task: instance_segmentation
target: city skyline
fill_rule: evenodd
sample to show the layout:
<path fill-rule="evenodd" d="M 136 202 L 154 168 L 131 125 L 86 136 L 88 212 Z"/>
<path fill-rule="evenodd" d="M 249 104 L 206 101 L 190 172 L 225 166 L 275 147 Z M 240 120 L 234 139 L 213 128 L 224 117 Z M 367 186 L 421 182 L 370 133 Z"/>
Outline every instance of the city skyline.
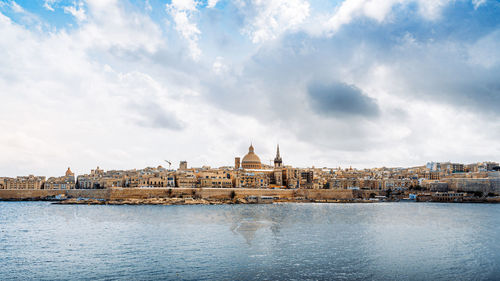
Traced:
<path fill-rule="evenodd" d="M 284 164 L 279 145 L 277 145 L 274 159 L 268 165 L 262 162 L 253 145 L 249 144 L 248 151 L 243 157 L 235 156 L 233 166 L 213 167 L 208 166 L 196 167 L 189 166 L 187 161 L 180 161 L 178 168 L 171 167 L 172 161 L 164 160 L 168 165 L 168 169 L 160 165 L 153 167 L 136 168 L 127 170 L 95 168 L 84 174 L 75 174 L 69 166 L 63 176 L 49 177 L 37 175 L 10 177 L 0 177 L 0 189 L 15 190 L 68 190 L 83 189 L 88 190 L 111 189 L 129 189 L 202 188 L 210 188 L 289 189 L 337 190 L 332 193 L 344 190 L 370 190 L 391 193 L 393 188 L 399 192 L 422 191 L 433 192 L 435 201 L 463 200 L 464 191 L 473 192 L 475 197 L 483 197 L 484 193 L 489 197 L 497 196 L 500 176 L 500 167 L 498 162 L 489 161 L 469 164 L 445 162 L 431 162 L 415 167 L 379 167 L 370 169 L 313 167 L 295 167 Z M 451 189 L 462 192 L 440 194 Z M 376 196 L 374 192 L 364 194 L 371 197 Z"/>
<path fill-rule="evenodd" d="M 472 163 L 500 160 L 499 70 L 500 66 L 500 4 L 496 1 L 427 1 L 421 0 L 375 1 L 216 1 L 175 0 L 171 1 L 68 1 L 64 0 L 14 1 L 0 0 L 0 49 L 3 55 L 0 61 L 0 170 L 3 177 L 32 174 L 58 175 L 69 166 L 79 175 L 97 166 L 107 169 L 129 169 L 164 164 L 164 159 L 176 162 L 184 160 L 197 167 L 232 165 L 235 154 L 244 155 L 251 141 L 266 165 L 274 156 L 275 145 L 280 142 L 285 164 L 297 167 L 412 167 L 435 161 Z"/>
<path fill-rule="evenodd" d="M 73 173 L 71 164 L 67 168 L 66 175 L 69 171 L 73 175 L 84 175 L 91 171 L 97 170 L 108 171 L 130 171 L 162 168 L 166 171 L 175 171 L 191 169 L 200 169 L 215 170 L 228 168 L 232 169 L 253 170 L 273 170 L 279 162 L 278 167 L 288 167 L 298 169 L 326 169 L 334 171 L 345 170 L 353 170 L 366 171 L 382 169 L 407 169 L 420 168 L 424 167 L 430 170 L 441 170 L 429 167 L 442 164 L 468 166 L 488 163 L 498 166 L 497 162 L 493 159 L 468 163 L 448 161 L 430 161 L 412 166 L 385 166 L 363 167 L 353 167 L 352 165 L 344 166 L 337 165 L 321 166 L 311 165 L 313 166 L 295 166 L 284 162 L 280 150 L 279 144 L 277 144 L 275 154 L 271 159 L 265 160 L 261 160 L 251 141 L 247 154 L 237 155 L 233 157 L 235 163 L 229 163 L 218 166 L 213 166 L 209 164 L 199 166 L 193 165 L 187 160 L 172 161 L 164 159 L 157 165 L 149 165 L 141 167 L 122 168 L 110 167 L 103 167 L 98 165 L 90 168 L 85 171 Z M 0 175 L 0 177 L 16 177 L 29 175 L 53 177 L 59 177 L 60 173 L 45 175 L 30 172 L 22 175 Z M 246 158 L 251 154 L 251 159 Z M 247 161 L 247 165 L 245 167 L 245 161 Z"/>

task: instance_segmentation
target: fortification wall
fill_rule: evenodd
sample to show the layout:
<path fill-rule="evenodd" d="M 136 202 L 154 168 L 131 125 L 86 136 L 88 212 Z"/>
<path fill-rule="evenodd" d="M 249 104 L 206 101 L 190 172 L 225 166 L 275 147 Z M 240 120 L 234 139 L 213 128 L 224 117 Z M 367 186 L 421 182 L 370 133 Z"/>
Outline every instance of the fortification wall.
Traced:
<path fill-rule="evenodd" d="M 488 193 L 491 192 L 496 193 L 500 193 L 500 179 L 496 178 L 477 179 L 459 178 L 454 178 L 450 179 L 444 179 L 448 184 L 450 190 L 458 191 L 457 190 L 468 192 L 473 192 L 480 191 L 484 193 Z"/>
<path fill-rule="evenodd" d="M 112 189 L 110 195 L 110 199 L 126 199 L 135 198 L 139 199 L 159 197 L 199 197 L 209 199 L 226 199 L 231 197 L 231 193 L 234 191 L 236 198 L 244 198 L 248 196 L 271 196 L 283 198 L 303 197 L 309 199 L 349 199 L 353 198 L 353 194 L 352 190 L 293 190 L 271 189 L 256 189 L 234 188 L 172 188 L 170 189 Z"/>
<path fill-rule="evenodd" d="M 105 189 L 74 189 L 72 190 L 66 190 L 65 193 L 67 197 L 72 198 L 80 198 L 78 197 L 87 198 L 106 199 L 110 199 L 111 195 L 111 190 Z"/>
<path fill-rule="evenodd" d="M 150 189 L 128 188 L 115 188 L 117 189 L 57 190 L 0 190 L 0 199 L 24 200 L 33 199 L 42 199 L 48 197 L 60 195 L 64 195 L 70 198 L 76 198 L 80 197 L 87 198 L 119 200 L 122 199 L 140 199 L 170 197 L 198 197 L 208 199 L 225 199 L 230 198 L 233 190 L 236 198 L 244 198 L 248 196 L 271 196 L 286 199 L 290 199 L 296 197 L 302 197 L 306 199 L 326 200 L 339 199 L 351 199 L 355 197 L 361 197 L 352 190 L 319 190 L 305 189 L 293 190 L 271 189 L 218 188 L 158 188 Z"/>
<path fill-rule="evenodd" d="M 31 189 L 22 190 L 7 189 L 3 190 L 0 190 L 0 199 L 8 200 L 10 199 L 14 200 L 41 199 L 50 196 L 55 196 L 60 194 L 64 194 L 66 192 L 59 190 L 43 190 L 35 189 L 29 190 Z"/>
<path fill-rule="evenodd" d="M 14 200 L 25 200 L 32 199 L 34 200 L 61 195 L 71 198 L 83 197 L 85 198 L 108 199 L 110 198 L 110 190 L 100 189 L 102 190 L 37 190 L 32 190 L 28 189 L 22 190 L 7 189 L 5 190 L 0 190 L 0 199 L 7 200 L 11 199 Z"/>
<path fill-rule="evenodd" d="M 356 191 L 354 190 L 343 190 L 315 189 L 299 189 L 295 190 L 297 195 L 303 197 L 307 199 L 326 200 L 332 200 L 341 199 L 345 200 L 352 199 L 357 196 Z"/>

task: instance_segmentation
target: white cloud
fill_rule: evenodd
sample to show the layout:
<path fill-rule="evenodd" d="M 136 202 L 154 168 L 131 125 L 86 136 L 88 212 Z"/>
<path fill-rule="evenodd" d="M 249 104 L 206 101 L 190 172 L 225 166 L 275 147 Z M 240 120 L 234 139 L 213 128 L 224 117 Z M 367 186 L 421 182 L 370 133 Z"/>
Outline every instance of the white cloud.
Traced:
<path fill-rule="evenodd" d="M 171 15 L 175 24 L 175 28 L 187 42 L 191 57 L 195 60 L 199 59 L 201 54 L 201 50 L 198 45 L 199 37 L 201 33 L 196 24 L 193 20 L 194 15 L 197 11 L 198 2 L 194 0 L 173 0 L 171 4 L 167 4 L 166 7 L 167 12 Z"/>
<path fill-rule="evenodd" d="M 197 9 L 198 2 L 195 0 L 172 0 L 171 4 L 167 4 L 168 8 L 171 9 L 181 10 L 188 11 L 196 11 Z"/>
<path fill-rule="evenodd" d="M 240 3 L 240 10 L 246 10 L 248 23 L 244 30 L 250 37 L 253 43 L 260 43 L 277 38 L 284 33 L 290 30 L 296 30 L 306 19 L 309 15 L 310 6 L 309 2 L 302 0 L 278 0 L 274 1 L 254 0 L 249 3 L 243 2 Z M 248 9 L 252 9 L 252 11 L 248 11 Z"/>
<path fill-rule="evenodd" d="M 212 66 L 212 68 L 215 74 L 219 75 L 224 74 L 229 70 L 229 68 L 224 62 L 224 58 L 222 57 L 217 57 L 214 62 Z"/>
<path fill-rule="evenodd" d="M 45 27 L 47 27 L 41 21 L 37 15 L 25 9 L 14 1 L 11 1 L 7 3 L 7 4 L 3 2 L 0 2 L 0 7 L 4 6 L 10 7 L 13 12 L 19 14 L 20 16 L 20 20 L 23 24 L 31 26 L 40 31 Z"/>
<path fill-rule="evenodd" d="M 441 17 L 441 12 L 444 7 L 448 4 L 452 2 L 454 0 L 419 0 L 418 3 L 419 7 L 419 11 L 422 16 L 428 20 L 435 20 Z"/>
<path fill-rule="evenodd" d="M 25 10 L 18 4 L 14 1 L 11 1 L 11 6 L 14 12 L 19 13 L 25 13 Z"/>
<path fill-rule="evenodd" d="M 220 0 L 208 0 L 207 3 L 207 8 L 214 8 L 219 1 Z"/>
<path fill-rule="evenodd" d="M 58 0 L 45 0 L 43 6 L 46 9 L 50 11 L 55 11 L 55 10 L 53 6 L 57 1 L 58 3 Z"/>
<path fill-rule="evenodd" d="M 145 4 L 145 10 L 149 12 L 151 12 L 153 9 L 149 1 L 150 0 L 146 0 L 144 6 Z"/>
<path fill-rule="evenodd" d="M 469 62 L 475 64 L 488 68 L 494 67 L 500 63 L 500 53 L 497 51 L 500 50 L 500 31 L 495 31 L 483 37 L 473 44 L 468 48 Z"/>
<path fill-rule="evenodd" d="M 88 13 L 87 19 L 80 29 L 76 30 L 76 35 L 78 35 L 78 42 L 88 48 L 96 48 L 109 49 L 113 48 L 131 51 L 142 49 L 153 54 L 164 42 L 161 30 L 157 24 L 151 20 L 151 18 L 144 14 L 136 12 L 126 13 L 117 1 L 93 0 L 87 0 Z"/>
<path fill-rule="evenodd" d="M 133 61 L 139 56 L 144 55 L 142 48 L 148 49 L 147 42 L 153 42 L 152 48 L 162 48 L 166 45 L 153 43 L 158 40 L 157 28 L 140 15 L 126 14 L 114 3 L 89 3 L 88 19 L 75 30 L 44 33 L 30 30 L 13 22 L 7 17 L 0 13 L 0 51 L 4 54 L 0 63 L 0 123 L 3 132 L 0 136 L 0 168 L 3 176 L 34 174 L 52 176 L 61 175 L 69 165 L 77 173 L 83 173 L 98 165 L 106 169 L 118 169 L 137 168 L 162 164 L 163 159 L 188 160 L 191 165 L 225 165 L 235 155 L 230 155 L 228 159 L 221 157 L 231 150 L 236 155 L 245 154 L 249 135 L 271 134 L 268 128 L 251 117 L 230 113 L 201 102 L 196 87 L 179 86 L 177 77 L 184 75 L 192 82 L 193 76 L 178 72 L 181 65 L 162 64 L 158 74 L 158 63 L 148 59 Z M 128 50 L 125 54 L 119 53 L 117 58 L 113 58 L 117 47 Z M 262 145 L 257 150 L 262 152 L 266 141 L 255 140 Z M 239 143 L 245 143 L 242 150 Z"/>
<path fill-rule="evenodd" d="M 486 3 L 486 0 L 474 0 L 472 1 L 476 10 L 478 8 L 482 5 Z"/>
<path fill-rule="evenodd" d="M 78 174 L 98 165 L 107 169 L 137 168 L 162 164 L 163 159 L 188 161 L 190 165 L 230 165 L 234 156 L 244 155 L 251 140 L 262 160 L 272 159 L 276 143 L 279 138 L 285 163 L 297 166 L 347 166 L 416 165 L 431 160 L 473 161 L 489 160 L 500 155 L 497 144 L 500 128 L 495 106 L 499 102 L 495 90 L 495 72 L 500 64 L 497 32 L 493 32 L 476 41 L 441 43 L 422 41 L 419 33 L 401 32 L 401 38 L 377 38 L 377 44 L 372 44 L 371 38 L 356 38 L 359 34 L 338 34 L 332 38 L 286 37 L 291 33 L 304 30 L 307 25 L 318 23 L 318 16 L 306 1 L 235 2 L 244 19 L 228 27 L 229 32 L 209 29 L 219 24 L 222 9 L 208 10 L 196 1 L 175 1 L 167 6 L 173 30 L 163 31 L 166 19 L 153 20 L 141 6 L 136 11 L 119 1 L 90 0 L 84 5 L 86 19 L 73 28 L 54 28 L 47 32 L 25 25 L 18 13 L 11 18 L 0 13 L 0 101 L 0 169 L 4 175 L 38 174 L 61 175 L 69 164 Z M 306 87 L 313 80 L 333 80 L 359 88 L 361 93 L 377 103 L 379 115 L 368 119 L 358 112 L 352 118 L 324 116 L 312 110 Z M 337 30 L 361 17 L 373 19 L 374 23 L 391 24 L 396 5 L 410 6 L 404 11 L 420 20 L 439 19 L 442 2 L 421 10 L 419 5 L 433 5 L 424 1 L 415 2 L 390 0 L 354 1 L 347 0 L 328 15 L 331 26 L 321 32 Z M 203 27 L 212 38 L 200 40 L 199 18 L 208 25 Z M 201 47 L 205 50 L 203 59 L 192 60 L 178 55 L 186 49 L 195 57 L 201 57 Z M 492 77 L 476 85 L 469 75 Z M 254 43 L 243 40 L 237 33 L 242 27 Z M 474 108 L 459 104 L 462 99 L 480 104 Z M 463 93 L 442 94 L 451 85 Z M 182 40 L 171 40 L 169 32 L 178 33 Z M 490 96 L 478 93 L 483 89 L 492 90 Z M 475 111 L 493 111 L 486 117 Z M 236 45 L 238 50 L 224 53 Z"/>
<path fill-rule="evenodd" d="M 380 23 L 385 21 L 391 13 L 394 6 L 399 5 L 407 5 L 415 2 L 418 6 L 419 14 L 427 20 L 435 20 L 440 17 L 442 9 L 453 0 L 345 0 L 338 6 L 333 14 L 327 22 L 321 27 L 322 31 L 329 35 L 331 35 L 338 31 L 342 26 L 351 23 L 354 19 L 362 16 L 373 19 Z M 316 31 L 312 31 L 312 33 L 319 33 Z"/>
<path fill-rule="evenodd" d="M 75 2 L 73 6 L 65 6 L 64 8 L 64 12 L 73 15 L 77 20 L 77 21 L 81 22 L 85 20 L 86 20 L 86 15 L 83 2 L 80 1 L 77 5 Z"/>

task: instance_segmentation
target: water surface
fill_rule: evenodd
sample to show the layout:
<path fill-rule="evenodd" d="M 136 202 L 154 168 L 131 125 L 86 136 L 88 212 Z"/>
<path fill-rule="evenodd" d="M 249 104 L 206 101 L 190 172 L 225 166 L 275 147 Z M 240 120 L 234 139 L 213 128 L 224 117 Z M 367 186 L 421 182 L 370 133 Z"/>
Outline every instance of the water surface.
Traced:
<path fill-rule="evenodd" d="M 179 206 L 135 206 L 55 205 L 45 202 L 0 202 L 0 280 L 30 279 L 59 280 L 140 280 L 163 279 L 192 280 L 250 280 L 254 279 L 275 280 L 495 280 L 500 279 L 500 205 L 482 204 L 394 203 L 362 204 L 289 204 L 255 205 Z"/>

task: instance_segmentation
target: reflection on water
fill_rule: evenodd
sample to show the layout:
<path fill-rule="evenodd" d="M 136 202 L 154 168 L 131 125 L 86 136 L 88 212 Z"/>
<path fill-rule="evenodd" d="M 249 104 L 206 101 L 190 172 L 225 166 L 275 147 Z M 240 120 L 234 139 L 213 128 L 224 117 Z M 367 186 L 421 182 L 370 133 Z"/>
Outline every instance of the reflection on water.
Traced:
<path fill-rule="evenodd" d="M 436 280 L 497 279 L 500 274 L 500 205 L 383 203 L 379 204 L 299 204 L 188 206 L 115 206 L 53 205 L 43 202 L 2 202 L 0 206 L 0 279 L 65 279 L 106 280 L 125 279 L 240 280 L 270 279 L 274 280 L 369 279 L 376 280 L 399 279 Z"/>
<path fill-rule="evenodd" d="M 232 224 L 230 228 L 233 233 L 237 233 L 244 237 L 247 244 L 251 246 L 252 240 L 256 237 L 256 232 L 260 229 L 269 229 L 275 237 L 278 235 L 281 227 L 284 226 L 285 221 L 284 219 L 288 217 L 286 213 L 273 214 L 273 209 L 265 205 L 252 205 L 252 207 L 239 209 L 235 212 L 231 212 L 230 216 L 226 215 L 225 218 L 229 217 L 232 221 Z"/>
<path fill-rule="evenodd" d="M 242 221 L 244 220 L 237 222 L 233 222 L 233 224 L 230 229 L 234 232 L 242 235 L 245 239 L 247 243 L 247 244 L 251 245 L 252 240 L 254 239 L 257 231 L 261 228 L 267 227 L 269 225 L 265 222 L 255 221 Z"/>

